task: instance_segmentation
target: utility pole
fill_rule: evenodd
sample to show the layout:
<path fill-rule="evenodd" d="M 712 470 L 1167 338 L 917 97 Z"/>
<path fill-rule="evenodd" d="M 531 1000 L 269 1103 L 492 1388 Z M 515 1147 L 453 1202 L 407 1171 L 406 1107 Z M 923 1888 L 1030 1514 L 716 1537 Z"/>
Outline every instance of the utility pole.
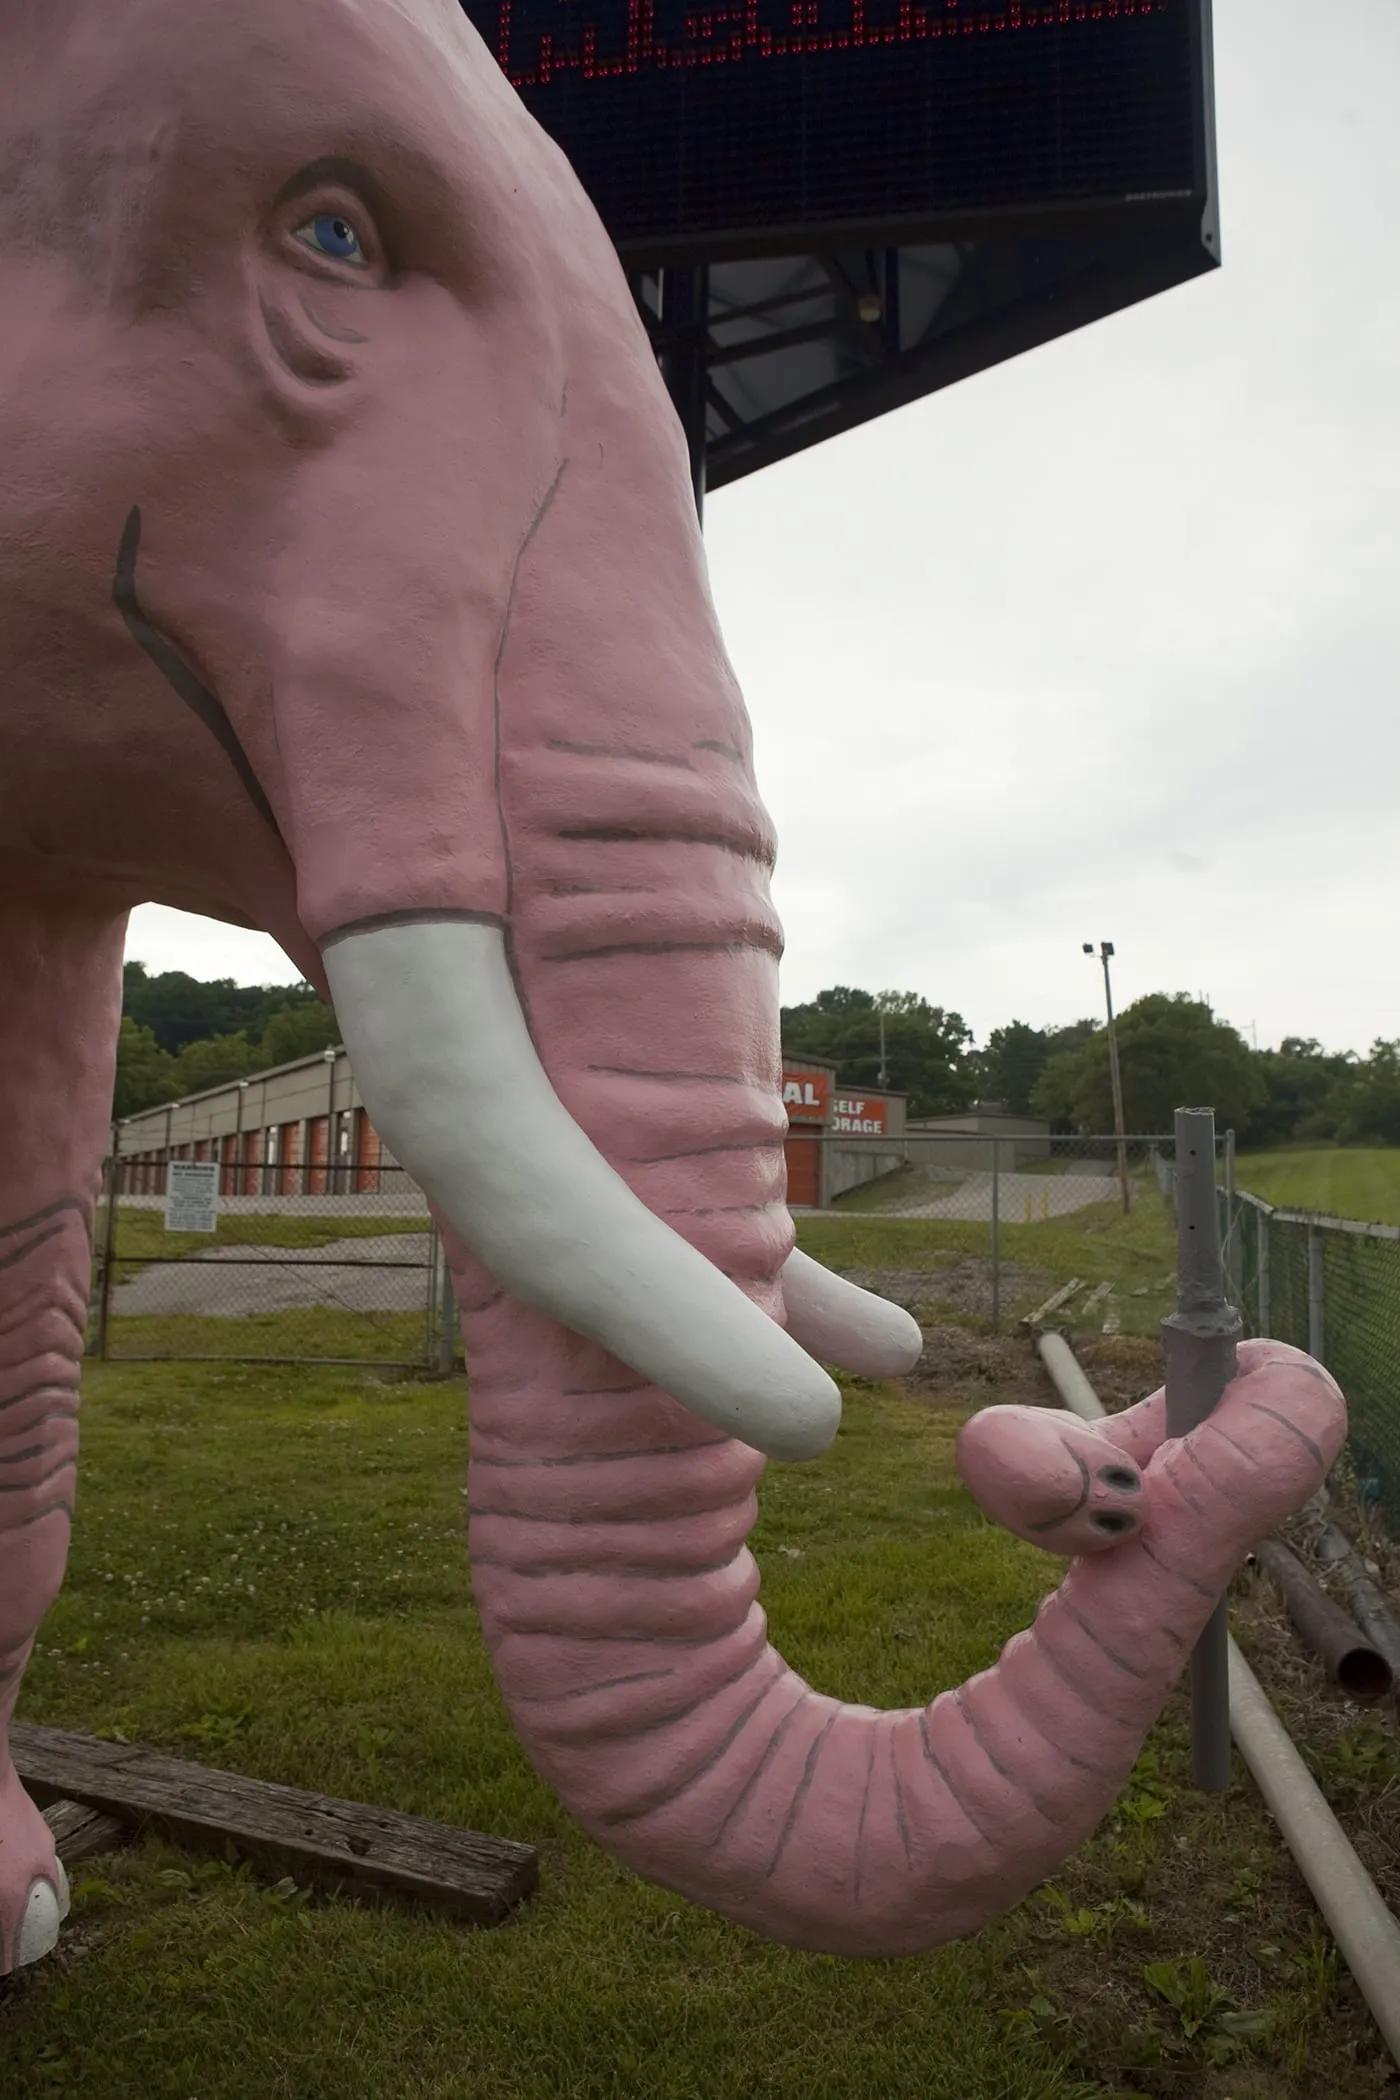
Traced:
<path fill-rule="evenodd" d="M 888 1075 L 886 1061 L 886 1016 L 882 1006 L 878 1013 L 879 1025 L 879 1062 L 877 1084 L 882 1090 L 888 1086 Z"/>
<path fill-rule="evenodd" d="M 1102 941 L 1099 950 L 1104 979 L 1111 1078 L 1117 1146 L 1117 1160 L 1124 1215 L 1130 1211 L 1130 1199 L 1123 1100 L 1115 1021 L 1111 990 L 1110 960 L 1115 954 L 1114 943 Z M 1082 943 L 1084 954 L 1094 954 L 1093 943 Z"/>

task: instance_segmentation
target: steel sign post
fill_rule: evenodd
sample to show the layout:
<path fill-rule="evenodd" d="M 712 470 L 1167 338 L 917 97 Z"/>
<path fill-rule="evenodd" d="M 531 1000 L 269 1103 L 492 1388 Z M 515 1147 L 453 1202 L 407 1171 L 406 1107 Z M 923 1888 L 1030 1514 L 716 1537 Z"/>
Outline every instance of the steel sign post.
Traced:
<path fill-rule="evenodd" d="M 1215 1185 L 1215 1124 L 1211 1109 L 1178 1109 L 1175 1116 L 1175 1194 L 1178 1271 L 1178 1310 L 1162 1322 L 1166 1367 L 1166 1427 L 1168 1437 L 1182 1437 L 1208 1417 L 1235 1375 L 1237 1343 L 1242 1333 L 1241 1315 L 1226 1299 Z M 1223 1599 L 1207 1622 L 1190 1662 L 1194 1780 L 1202 1790 L 1223 1791 L 1229 1786 L 1231 1765 L 1227 1607 Z"/>

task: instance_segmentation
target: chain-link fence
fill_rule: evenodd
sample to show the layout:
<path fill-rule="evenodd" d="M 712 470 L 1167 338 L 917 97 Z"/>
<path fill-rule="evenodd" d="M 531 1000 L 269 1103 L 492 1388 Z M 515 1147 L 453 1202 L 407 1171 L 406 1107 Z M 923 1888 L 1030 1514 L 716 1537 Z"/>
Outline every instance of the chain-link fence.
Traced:
<path fill-rule="evenodd" d="M 1390 1535 L 1400 1537 L 1400 1227 L 1277 1208 L 1233 1186 L 1233 1177 L 1218 1192 L 1225 1257 L 1233 1295 L 1250 1334 L 1266 1335 L 1306 1350 L 1333 1373 L 1347 1396 L 1350 1446 L 1360 1496 L 1380 1507 Z M 1173 1189 L 1171 1165 L 1164 1155 L 1156 1163 L 1160 1186 L 1169 1200 Z"/>
<path fill-rule="evenodd" d="M 110 1162 L 96 1224 L 94 1285 L 89 1348 L 111 1360 L 210 1359 L 274 1362 L 374 1363 L 394 1368 L 447 1372 L 457 1346 L 448 1272 L 423 1194 L 402 1167 L 323 1165 L 314 1178 L 265 1161 L 237 1164 Z"/>
<path fill-rule="evenodd" d="M 458 1347 L 445 1262 L 421 1192 L 404 1170 L 380 1155 L 370 1162 L 271 1158 L 211 1160 L 123 1158 L 115 1165 L 98 1219 L 91 1348 L 104 1358 L 352 1362 L 445 1370 Z M 930 1320 L 946 1317 L 998 1332 L 1054 1295 L 1061 1311 L 1105 1330 L 1150 1333 L 1173 1301 L 1170 1217 L 1153 1177 L 1152 1158 L 1170 1139 L 1050 1136 L 1031 1125 L 1018 1135 L 927 1128 L 899 1135 L 792 1131 L 787 1143 L 790 1199 L 819 1256 Z M 206 1214 L 193 1215 L 185 1196 L 192 1181 Z"/>
<path fill-rule="evenodd" d="M 789 1197 L 810 1251 L 855 1280 L 906 1305 L 926 1324 L 949 1320 L 1001 1332 L 1053 1300 L 1053 1312 L 1104 1331 L 1149 1334 L 1175 1303 L 1174 1243 L 1170 1207 L 1157 1186 L 1153 1160 L 1174 1141 L 1155 1136 L 1055 1136 L 1029 1123 L 1002 1136 L 984 1129 L 914 1128 L 899 1135 L 791 1131 L 787 1140 Z"/>

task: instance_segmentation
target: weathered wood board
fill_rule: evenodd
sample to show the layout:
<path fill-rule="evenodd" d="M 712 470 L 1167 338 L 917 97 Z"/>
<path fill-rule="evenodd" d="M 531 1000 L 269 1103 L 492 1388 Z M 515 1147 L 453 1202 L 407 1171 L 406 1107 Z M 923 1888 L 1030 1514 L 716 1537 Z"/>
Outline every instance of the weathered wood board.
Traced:
<path fill-rule="evenodd" d="M 125 1844 L 133 1837 L 132 1827 L 107 1814 L 70 1800 L 60 1800 L 43 1809 L 44 1817 L 54 1835 L 57 1852 L 66 1869 L 83 1859 Z"/>
<path fill-rule="evenodd" d="M 407 1901 L 474 1924 L 497 1925 L 537 1886 L 538 1862 L 535 1848 L 419 1817 L 202 1767 L 134 1746 L 12 1721 L 9 1733 L 12 1756 L 22 1783 L 41 1809 L 60 1802 L 77 1803 L 133 1828 L 154 1830 L 194 1849 L 221 1852 L 227 1843 L 264 1868 L 325 1890 L 380 1901 Z"/>

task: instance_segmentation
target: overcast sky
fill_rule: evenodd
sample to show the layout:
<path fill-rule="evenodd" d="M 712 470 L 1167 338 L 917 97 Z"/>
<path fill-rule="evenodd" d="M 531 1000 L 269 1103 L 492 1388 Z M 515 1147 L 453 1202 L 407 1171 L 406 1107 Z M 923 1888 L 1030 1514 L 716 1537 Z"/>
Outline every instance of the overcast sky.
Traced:
<path fill-rule="evenodd" d="M 1363 1052 L 1377 1035 L 1400 1036 L 1400 231 L 1400 0 L 1215 0 L 1224 268 L 719 492 L 707 504 L 706 531 L 716 601 L 755 725 L 760 786 L 779 828 L 776 898 L 786 926 L 785 1002 L 835 983 L 914 990 L 963 1014 L 980 1039 L 1010 1017 L 1048 1025 L 1100 1010 L 1101 978 L 1080 943 L 1113 939 L 1118 1004 L 1155 990 L 1200 992 L 1261 1048 L 1292 1032 Z M 153 906 L 134 913 L 127 952 L 155 968 L 273 983 L 298 974 L 270 939 Z"/>

